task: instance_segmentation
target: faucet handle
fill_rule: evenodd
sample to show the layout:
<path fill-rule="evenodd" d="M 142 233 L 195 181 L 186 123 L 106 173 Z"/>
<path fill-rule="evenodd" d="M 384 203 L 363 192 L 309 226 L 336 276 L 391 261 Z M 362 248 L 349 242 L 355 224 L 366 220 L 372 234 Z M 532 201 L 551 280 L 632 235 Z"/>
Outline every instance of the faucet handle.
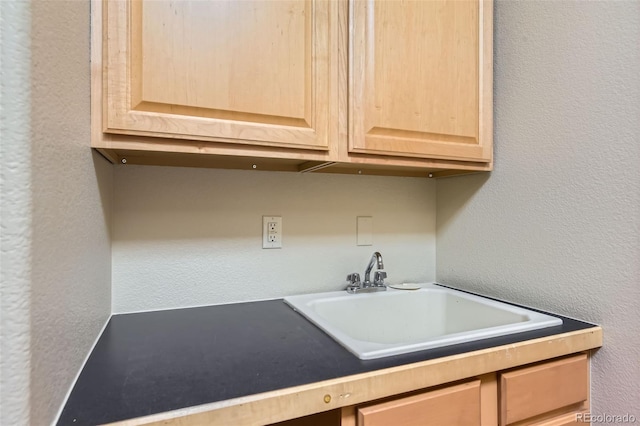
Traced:
<path fill-rule="evenodd" d="M 351 273 L 353 274 L 349 274 L 346 279 L 350 286 L 357 286 L 359 287 L 361 282 L 360 281 L 360 275 L 357 273 Z"/>
<path fill-rule="evenodd" d="M 360 281 L 360 277 L 358 273 L 352 273 L 347 276 L 347 283 L 346 291 L 349 293 L 355 293 L 362 288 L 361 282 Z"/>
<path fill-rule="evenodd" d="M 384 281 L 387 277 L 387 273 L 384 271 L 376 271 L 374 275 L 374 285 L 377 286 L 383 286 L 385 285 Z"/>

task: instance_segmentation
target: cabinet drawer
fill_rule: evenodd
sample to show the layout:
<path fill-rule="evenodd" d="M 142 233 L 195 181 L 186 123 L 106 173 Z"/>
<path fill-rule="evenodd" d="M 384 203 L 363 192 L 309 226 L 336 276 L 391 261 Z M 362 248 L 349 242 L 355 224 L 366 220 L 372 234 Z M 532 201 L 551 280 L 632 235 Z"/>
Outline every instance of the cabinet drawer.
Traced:
<path fill-rule="evenodd" d="M 588 380 L 588 365 L 586 353 L 575 356 L 501 374 L 500 385 L 500 398 L 501 402 L 500 425 L 507 425 L 542 414 L 587 401 L 589 389 Z"/>
<path fill-rule="evenodd" d="M 481 405 L 480 380 L 475 381 L 449 387 L 374 405 L 358 409 L 358 426 L 407 426 L 480 425 L 480 409 Z"/>
<path fill-rule="evenodd" d="M 587 426 L 591 423 L 583 420 L 588 412 L 589 411 L 572 411 L 572 412 L 559 416 L 548 419 L 543 420 L 532 424 L 529 426 Z"/>

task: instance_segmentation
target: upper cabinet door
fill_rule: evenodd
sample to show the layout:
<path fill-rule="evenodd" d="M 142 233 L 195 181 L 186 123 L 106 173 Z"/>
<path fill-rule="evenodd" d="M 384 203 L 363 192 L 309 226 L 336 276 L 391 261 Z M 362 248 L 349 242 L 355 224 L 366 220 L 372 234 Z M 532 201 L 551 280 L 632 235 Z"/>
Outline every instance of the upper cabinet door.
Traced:
<path fill-rule="evenodd" d="M 275 147 L 327 150 L 330 137 L 330 107 L 336 103 L 329 63 L 337 50 L 337 43 L 330 43 L 337 8 L 329 1 L 311 0 L 245 1 L 161 0 L 108 0 L 105 5 L 103 128 L 104 132 L 226 142 Z"/>
<path fill-rule="evenodd" d="M 386 1 L 352 0 L 350 13 L 351 25 L 349 115 L 349 152 L 472 161 L 491 162 L 492 156 L 492 1 L 472 0 Z"/>

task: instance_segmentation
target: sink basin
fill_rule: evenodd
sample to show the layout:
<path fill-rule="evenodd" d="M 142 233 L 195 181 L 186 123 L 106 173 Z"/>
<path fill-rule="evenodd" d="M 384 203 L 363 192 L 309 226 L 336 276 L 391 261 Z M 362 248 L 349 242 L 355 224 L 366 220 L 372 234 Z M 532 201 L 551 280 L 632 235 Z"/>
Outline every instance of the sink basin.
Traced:
<path fill-rule="evenodd" d="M 501 302 L 432 284 L 423 284 L 419 290 L 393 290 L 373 293 L 349 294 L 344 291 L 292 296 L 284 298 L 285 302 L 332 337 L 343 346 L 361 359 L 371 359 L 417 351 L 559 325 L 563 322 L 558 318 Z"/>

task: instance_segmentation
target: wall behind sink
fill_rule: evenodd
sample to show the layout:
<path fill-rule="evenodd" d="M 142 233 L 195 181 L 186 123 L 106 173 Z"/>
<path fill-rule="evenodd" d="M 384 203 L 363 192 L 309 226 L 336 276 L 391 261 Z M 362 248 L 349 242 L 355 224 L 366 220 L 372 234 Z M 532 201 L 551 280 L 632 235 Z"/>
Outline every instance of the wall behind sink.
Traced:
<path fill-rule="evenodd" d="M 115 201 L 112 241 L 113 259 L 112 284 L 114 313 L 193 306 L 280 297 L 293 294 L 343 289 L 346 275 L 351 272 L 362 273 L 373 252 L 377 250 L 382 253 L 390 282 L 414 281 L 433 281 L 435 273 L 435 182 L 422 178 L 330 175 L 142 166 L 127 165 L 115 167 Z M 283 217 L 283 249 L 262 249 L 262 215 L 278 215 Z M 373 216 L 374 246 L 356 246 L 356 216 Z"/>
<path fill-rule="evenodd" d="M 490 177 L 480 175 L 437 181 L 438 223 L 437 280 L 603 325 L 605 346 L 596 353 L 592 367 L 592 414 L 632 414 L 640 420 L 640 364 L 637 359 L 640 348 L 640 160 L 640 1 L 570 2 L 523 2 L 501 1 L 495 2 L 495 168 Z"/>

